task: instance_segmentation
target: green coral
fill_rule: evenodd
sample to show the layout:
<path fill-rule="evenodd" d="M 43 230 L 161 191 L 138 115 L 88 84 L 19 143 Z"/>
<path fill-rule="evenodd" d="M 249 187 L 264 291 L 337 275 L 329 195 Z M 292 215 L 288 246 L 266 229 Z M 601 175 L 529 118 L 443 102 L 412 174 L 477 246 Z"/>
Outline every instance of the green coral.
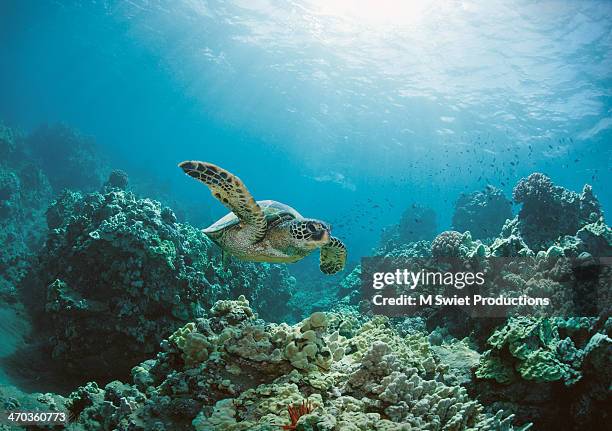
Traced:
<path fill-rule="evenodd" d="M 489 350 L 481 356 L 479 365 L 475 373 L 476 377 L 483 379 L 493 379 L 500 383 L 507 384 L 513 382 L 516 377 L 513 368 L 498 356 L 494 354 Z"/>
<path fill-rule="evenodd" d="M 570 386 L 581 378 L 581 372 L 562 360 L 560 353 L 561 340 L 559 335 L 557 323 L 548 318 L 538 318 L 518 317 L 510 319 L 506 325 L 492 334 L 487 343 L 493 348 L 483 354 L 479 367 L 476 372 L 476 377 L 494 379 L 501 383 L 510 383 L 519 376 L 524 379 L 539 382 L 546 382 L 561 381 Z"/>

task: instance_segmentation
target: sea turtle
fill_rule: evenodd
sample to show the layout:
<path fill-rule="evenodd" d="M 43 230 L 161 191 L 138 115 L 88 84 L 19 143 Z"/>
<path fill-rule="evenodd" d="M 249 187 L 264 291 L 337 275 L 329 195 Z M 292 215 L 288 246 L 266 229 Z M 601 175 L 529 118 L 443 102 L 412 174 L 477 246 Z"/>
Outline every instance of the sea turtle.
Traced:
<path fill-rule="evenodd" d="M 209 187 L 212 195 L 232 211 L 202 231 L 225 252 L 244 260 L 279 263 L 292 263 L 300 260 L 316 249 L 320 247 L 320 270 L 326 274 L 334 274 L 344 268 L 347 254 L 345 245 L 341 241 L 330 234 L 331 227 L 322 221 L 304 218 L 296 210 L 285 204 L 271 200 L 255 201 L 241 180 L 236 176 L 222 168 L 210 163 L 198 161 L 184 161 L 178 165 L 188 175 L 200 181 Z"/>

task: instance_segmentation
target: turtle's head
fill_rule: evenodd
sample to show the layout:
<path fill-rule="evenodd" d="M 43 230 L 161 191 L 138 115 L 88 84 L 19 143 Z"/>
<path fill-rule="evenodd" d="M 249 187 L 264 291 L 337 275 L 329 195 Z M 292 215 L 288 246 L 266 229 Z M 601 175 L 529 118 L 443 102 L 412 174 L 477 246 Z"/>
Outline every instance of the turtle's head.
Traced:
<path fill-rule="evenodd" d="M 302 220 L 297 220 L 292 223 L 290 227 L 290 233 L 294 239 L 302 248 L 313 249 L 320 247 L 326 244 L 330 241 L 330 231 L 331 229 L 329 225 L 319 220 L 313 219 L 306 219 Z"/>

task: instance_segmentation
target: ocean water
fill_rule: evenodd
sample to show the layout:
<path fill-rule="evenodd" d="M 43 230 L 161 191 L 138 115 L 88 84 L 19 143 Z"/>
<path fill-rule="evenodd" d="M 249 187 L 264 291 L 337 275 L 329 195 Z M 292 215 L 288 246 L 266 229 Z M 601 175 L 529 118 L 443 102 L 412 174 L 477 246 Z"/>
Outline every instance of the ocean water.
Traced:
<path fill-rule="evenodd" d="M 295 265 L 287 266 L 302 296 L 290 319 L 284 310 L 269 308 L 268 320 L 299 322 L 299 302 L 327 311 L 318 300 L 337 287 L 360 261 L 385 244 L 384 229 L 397 224 L 403 215 L 418 232 L 423 207 L 433 210 L 436 222 L 429 240 L 451 228 L 458 196 L 495 186 L 511 201 L 514 185 L 536 171 L 546 174 L 554 184 L 579 193 L 589 183 L 606 216 L 612 212 L 612 2 L 592 1 L 365 0 L 110 1 L 20 1 L 0 0 L 0 124 L 28 137 L 44 125 L 62 124 L 86 137 L 91 153 L 82 171 L 121 169 L 127 173 L 138 196 L 155 198 L 174 209 L 180 221 L 202 229 L 228 212 L 202 185 L 186 177 L 176 165 L 183 160 L 201 160 L 219 165 L 241 178 L 256 200 L 272 199 L 290 205 L 305 216 L 325 220 L 348 249 L 347 270 L 329 278 L 319 273 L 317 252 Z M 35 377 L 12 370 L 20 345 L 37 337 L 26 317 L 29 306 L 3 299 L 0 316 L 3 333 L 0 356 L 14 356 L 0 372 L 1 381 L 26 392 L 49 391 L 65 394 L 89 380 L 82 369 L 67 385 L 57 384 L 57 374 L 37 386 Z M 88 192 L 102 185 L 76 187 L 79 161 L 54 148 L 54 141 L 43 139 L 19 161 L 1 161 L 8 166 L 35 163 L 45 167 L 52 185 L 36 226 L 26 228 L 43 232 L 31 241 L 30 257 L 16 258 L 2 268 L 6 273 L 18 266 L 28 273 L 46 237 L 45 208 L 62 192 L 61 174 L 66 187 Z M 130 378 L 127 365 L 100 384 L 115 377 Z M 8 277 L 10 287 L 20 292 L 19 277 Z M 510 218 L 519 213 L 520 204 L 513 202 Z M 156 357 L 152 350 L 138 356 L 138 360 Z M 334 296 L 325 303 L 330 307 L 342 301 Z M 20 240 L 13 236 L 3 236 L 7 243 Z"/>
<path fill-rule="evenodd" d="M 159 180 L 165 187 L 220 216 L 225 212 L 196 185 L 184 181 L 174 166 L 183 159 L 207 160 L 225 167 L 243 178 L 257 199 L 272 199 L 288 203 L 305 214 L 335 222 L 351 220 L 351 230 L 336 232 L 349 237 L 356 256 L 367 254 L 378 236 L 378 228 L 397 220 L 406 201 L 416 201 L 435 208 L 441 226 L 448 226 L 456 194 L 492 184 L 509 193 L 518 179 L 534 171 L 545 171 L 557 184 L 576 190 L 588 182 L 597 190 L 610 183 L 610 7 L 607 1 L 506 2 L 502 5 L 467 1 L 415 2 L 383 1 L 377 7 L 367 1 L 307 2 L 154 2 L 144 1 L 50 2 L 2 2 L 2 54 L 0 115 L 6 123 L 29 130 L 45 122 L 64 122 L 95 138 L 117 167 Z M 612 205 L 610 195 L 599 189 L 599 197 L 606 209 Z"/>

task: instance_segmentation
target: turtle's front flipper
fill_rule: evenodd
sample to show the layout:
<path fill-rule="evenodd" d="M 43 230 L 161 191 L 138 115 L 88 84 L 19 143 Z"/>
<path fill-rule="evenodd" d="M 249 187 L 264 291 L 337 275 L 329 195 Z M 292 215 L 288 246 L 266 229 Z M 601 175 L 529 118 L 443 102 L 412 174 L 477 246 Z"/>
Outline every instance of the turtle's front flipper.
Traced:
<path fill-rule="evenodd" d="M 248 237 L 253 243 L 261 240 L 264 236 L 267 228 L 265 216 L 262 210 L 253 198 L 241 180 L 236 176 L 222 168 L 210 163 L 198 161 L 185 161 L 179 164 L 186 174 L 200 181 L 208 186 L 212 195 L 233 212 L 237 216 L 246 232 Z"/>
<path fill-rule="evenodd" d="M 338 239 L 334 237 L 331 237 L 329 242 L 320 249 L 320 270 L 326 274 L 335 274 L 343 269 L 346 261 L 347 253 L 345 245 Z"/>

